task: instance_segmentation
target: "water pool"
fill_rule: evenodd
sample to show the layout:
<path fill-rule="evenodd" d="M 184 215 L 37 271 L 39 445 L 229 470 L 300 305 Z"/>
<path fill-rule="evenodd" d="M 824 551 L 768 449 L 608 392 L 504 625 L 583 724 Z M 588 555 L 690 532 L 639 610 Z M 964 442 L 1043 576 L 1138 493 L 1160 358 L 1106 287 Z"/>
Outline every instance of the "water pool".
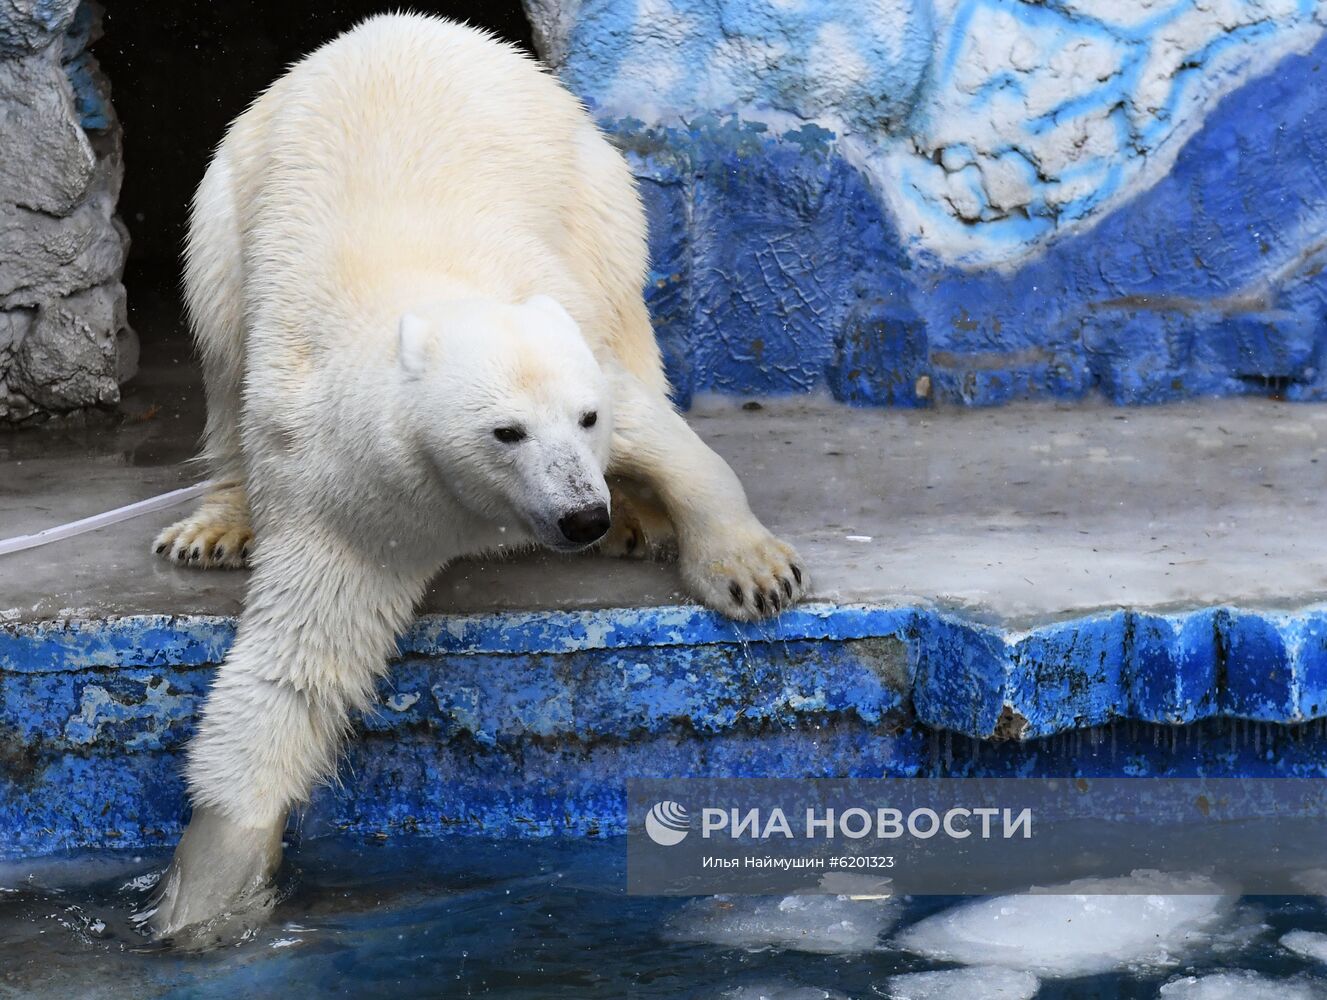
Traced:
<path fill-rule="evenodd" d="M 1027 977 L 983 971 L 976 979 L 927 994 L 924 982 L 889 977 L 957 966 L 897 950 L 890 941 L 923 919 L 947 920 L 963 900 L 928 897 L 887 903 L 806 896 L 790 907 L 772 899 L 690 900 L 626 895 L 623 841 L 364 840 L 332 837 L 290 849 L 282 877 L 284 897 L 271 923 L 250 941 L 199 956 L 150 949 L 131 921 L 166 853 L 100 851 L 52 859 L 0 863 L 0 996 L 46 998 L 354 996 L 552 998 L 641 997 L 809 1000 L 813 997 L 935 997 L 1025 996 Z M 1327 933 L 1327 908 L 1319 897 L 1248 898 L 1222 905 L 1220 916 L 1163 961 L 1120 953 L 1113 969 L 1065 979 L 1043 975 L 1039 998 L 1154 998 L 1167 982 L 1166 1000 L 1216 1000 L 1228 996 L 1297 998 L 1327 996 L 1327 967 L 1278 943 L 1289 933 Z M 1027 934 L 1028 966 L 1036 966 L 1053 926 Z M 1209 976 L 1205 982 L 1179 983 L 1185 976 Z M 974 994 L 971 981 L 988 984 Z"/>

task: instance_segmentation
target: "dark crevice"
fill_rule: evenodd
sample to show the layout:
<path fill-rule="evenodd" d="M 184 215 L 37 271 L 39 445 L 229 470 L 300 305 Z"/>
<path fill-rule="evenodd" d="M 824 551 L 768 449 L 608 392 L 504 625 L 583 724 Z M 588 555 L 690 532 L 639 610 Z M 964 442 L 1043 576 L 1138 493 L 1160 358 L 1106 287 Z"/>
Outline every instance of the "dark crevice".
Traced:
<path fill-rule="evenodd" d="M 144 335 L 145 358 L 154 336 L 180 337 L 183 325 L 168 320 L 182 315 L 179 298 L 180 255 L 190 198 L 229 122 L 293 62 L 369 16 L 394 9 L 375 0 L 286 0 L 230 0 L 224 3 L 180 4 L 174 0 L 137 0 L 106 5 L 103 36 L 95 53 L 112 86 L 112 101 L 123 127 L 126 172 L 118 209 L 133 239 L 125 276 L 131 324 Z M 533 52 L 530 27 L 518 0 L 425 0 L 408 5 L 411 11 L 451 17 L 486 29 Z"/>

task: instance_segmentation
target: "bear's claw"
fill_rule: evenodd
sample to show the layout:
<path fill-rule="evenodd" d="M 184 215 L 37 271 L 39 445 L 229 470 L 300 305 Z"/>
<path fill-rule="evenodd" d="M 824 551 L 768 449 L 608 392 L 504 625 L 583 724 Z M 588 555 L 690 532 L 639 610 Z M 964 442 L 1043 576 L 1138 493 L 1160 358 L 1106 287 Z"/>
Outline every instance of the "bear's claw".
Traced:
<path fill-rule="evenodd" d="M 208 495 L 194 514 L 169 526 L 158 534 L 152 544 L 154 553 L 175 564 L 199 568 L 242 568 L 248 565 L 254 535 L 250 525 L 246 498 L 242 487 L 227 487 Z"/>
<path fill-rule="evenodd" d="M 753 620 L 775 615 L 799 601 L 807 591 L 807 580 L 794 549 L 771 534 L 759 523 L 754 521 L 744 529 L 725 528 L 721 541 L 684 547 L 681 563 L 682 573 L 693 594 L 704 603 L 729 617 L 744 620 Z"/>

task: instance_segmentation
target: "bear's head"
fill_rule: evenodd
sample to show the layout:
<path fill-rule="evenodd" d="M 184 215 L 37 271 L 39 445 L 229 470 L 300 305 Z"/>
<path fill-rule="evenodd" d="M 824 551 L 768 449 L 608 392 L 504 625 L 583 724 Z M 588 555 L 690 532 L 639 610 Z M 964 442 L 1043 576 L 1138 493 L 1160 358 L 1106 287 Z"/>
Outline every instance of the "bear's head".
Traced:
<path fill-rule="evenodd" d="M 445 301 L 401 316 L 398 334 L 398 363 L 403 376 L 406 417 L 415 446 L 422 449 L 444 488 L 468 511 L 496 522 L 524 526 L 539 544 L 564 551 L 581 549 L 603 537 L 610 524 L 609 493 L 605 480 L 612 425 L 609 383 L 571 316 L 552 297 L 536 296 L 517 306 L 481 299 Z"/>

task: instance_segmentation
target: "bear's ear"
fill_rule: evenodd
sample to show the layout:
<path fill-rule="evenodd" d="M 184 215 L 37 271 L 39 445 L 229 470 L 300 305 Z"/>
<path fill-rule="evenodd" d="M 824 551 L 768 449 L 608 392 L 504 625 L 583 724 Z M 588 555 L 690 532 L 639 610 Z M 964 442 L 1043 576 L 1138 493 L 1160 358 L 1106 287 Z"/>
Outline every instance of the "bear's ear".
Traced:
<path fill-rule="evenodd" d="M 559 302 L 550 296 L 542 294 L 536 294 L 525 301 L 524 305 L 542 310 L 560 318 L 575 327 L 575 321 Z"/>
<path fill-rule="evenodd" d="M 415 376 L 422 374 L 427 366 L 430 343 L 430 327 L 427 321 L 415 314 L 405 312 L 400 319 L 398 329 L 398 359 L 401 367 L 408 375 Z"/>

